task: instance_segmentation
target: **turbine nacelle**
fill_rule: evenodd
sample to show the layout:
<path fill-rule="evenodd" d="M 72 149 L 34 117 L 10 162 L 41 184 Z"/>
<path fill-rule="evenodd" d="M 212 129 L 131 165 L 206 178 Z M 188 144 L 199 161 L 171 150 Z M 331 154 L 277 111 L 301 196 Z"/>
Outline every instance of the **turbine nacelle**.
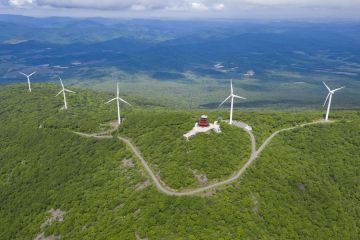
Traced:
<path fill-rule="evenodd" d="M 224 103 L 230 99 L 231 99 L 231 104 L 230 115 L 230 119 L 229 123 L 232 124 L 233 107 L 233 104 L 234 98 L 243 99 L 247 99 L 244 97 L 242 97 L 234 94 L 233 91 L 233 86 L 232 81 L 231 79 L 230 90 L 230 94 L 218 107 L 218 108 L 221 107 Z"/>
<path fill-rule="evenodd" d="M 32 73 L 28 75 L 24 73 L 19 71 L 19 73 L 23 75 L 27 78 L 28 84 L 28 88 L 30 93 L 31 91 L 31 86 L 30 77 L 37 72 L 32 72 Z"/>
<path fill-rule="evenodd" d="M 64 109 L 67 109 L 67 107 L 66 94 L 64 93 L 68 92 L 72 93 L 76 93 L 76 92 L 69 90 L 65 88 L 61 78 L 59 75 L 59 78 L 62 88 L 55 97 L 61 94 L 62 93 L 63 93 L 64 103 Z"/>
<path fill-rule="evenodd" d="M 28 75 L 24 73 L 19 71 L 19 73 L 27 77 L 28 78 L 32 76 L 32 75 L 36 73 L 36 71 L 31 73 L 31 74 Z"/>
<path fill-rule="evenodd" d="M 331 96 L 337 91 L 341 90 L 342 89 L 346 87 L 344 86 L 343 86 L 339 88 L 331 90 L 327 85 L 324 81 L 323 83 L 324 85 L 327 89 L 329 93 L 328 94 L 323 105 L 324 107 L 330 96 Z"/>
<path fill-rule="evenodd" d="M 120 111 L 120 101 L 131 106 L 132 106 L 132 105 L 123 99 L 119 97 L 119 85 L 117 82 L 117 90 L 116 97 L 106 102 L 105 104 L 107 104 L 116 100 L 117 101 L 118 117 L 118 124 L 122 123 L 121 122 Z"/>
<path fill-rule="evenodd" d="M 117 82 L 117 92 L 116 97 L 112 99 L 105 103 L 106 104 L 107 104 L 113 101 L 117 100 L 122 101 L 122 102 L 127 104 L 131 106 L 132 105 L 123 99 L 119 97 L 119 86 Z"/>
<path fill-rule="evenodd" d="M 240 99 L 248 99 L 244 97 L 243 97 L 233 94 L 229 96 Z"/>
<path fill-rule="evenodd" d="M 324 85 L 328 91 L 328 93 L 324 103 L 323 106 L 325 106 L 328 101 L 327 113 L 326 111 L 325 121 L 328 121 L 328 118 L 331 105 L 332 97 L 336 91 L 338 91 L 346 87 L 343 87 L 345 86 L 335 89 L 331 90 L 329 87 L 329 85 L 328 87 L 324 81 L 323 83 Z"/>
<path fill-rule="evenodd" d="M 132 105 L 123 99 L 119 97 L 115 97 L 117 98 L 114 98 L 105 103 L 106 104 L 110 103 L 111 102 L 116 100 L 121 101 L 124 103 L 129 105 L 132 106 Z"/>
<path fill-rule="evenodd" d="M 60 94 L 65 91 L 65 92 L 76 93 L 76 92 L 69 90 L 64 88 L 64 89 L 61 90 L 55 97 L 59 95 Z"/>

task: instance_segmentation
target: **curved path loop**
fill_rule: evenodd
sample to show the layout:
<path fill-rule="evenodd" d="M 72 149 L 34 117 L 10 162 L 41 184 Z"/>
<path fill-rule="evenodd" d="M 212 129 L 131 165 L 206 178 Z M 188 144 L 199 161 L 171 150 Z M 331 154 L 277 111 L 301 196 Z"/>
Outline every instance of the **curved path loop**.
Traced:
<path fill-rule="evenodd" d="M 256 139 L 254 135 L 251 131 L 244 129 L 249 135 L 251 140 L 252 148 L 250 157 L 246 163 L 232 176 L 224 180 L 214 183 L 210 184 L 206 186 L 194 189 L 190 189 L 179 191 L 170 188 L 164 183 L 161 180 L 153 171 L 148 164 L 137 147 L 128 139 L 123 137 L 117 137 L 122 141 L 127 145 L 128 145 L 139 160 L 151 178 L 155 185 L 158 190 L 163 193 L 167 195 L 176 196 L 181 196 L 192 195 L 196 194 L 228 184 L 236 180 L 242 176 L 245 171 L 254 161 L 271 141 L 273 138 L 281 132 L 287 131 L 306 126 L 321 123 L 325 123 L 325 121 L 322 120 L 303 124 L 292 127 L 281 129 L 271 134 L 262 144 L 257 150 L 256 147 Z M 112 138 L 112 135 L 93 134 L 89 134 L 74 132 L 74 133 L 84 137 L 107 138 Z"/>

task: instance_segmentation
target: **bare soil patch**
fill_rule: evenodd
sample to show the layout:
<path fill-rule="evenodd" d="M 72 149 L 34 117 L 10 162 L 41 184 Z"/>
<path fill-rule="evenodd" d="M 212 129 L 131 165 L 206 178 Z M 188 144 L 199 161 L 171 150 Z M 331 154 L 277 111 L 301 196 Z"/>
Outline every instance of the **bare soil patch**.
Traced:
<path fill-rule="evenodd" d="M 147 178 L 144 182 L 136 184 L 135 189 L 137 191 L 141 190 L 145 188 L 150 185 L 150 182 Z"/>
<path fill-rule="evenodd" d="M 40 233 L 42 234 L 38 234 L 34 240 L 60 240 L 60 236 L 52 235 L 45 237 L 44 233 Z"/>
<path fill-rule="evenodd" d="M 50 225 L 55 221 L 63 222 L 63 219 L 65 212 L 59 209 L 52 209 L 47 212 L 51 215 L 50 216 L 47 220 L 46 218 L 45 222 L 41 225 L 41 228 L 45 227 Z"/>
<path fill-rule="evenodd" d="M 131 159 L 123 159 L 122 161 L 122 165 L 126 168 L 133 168 L 134 166 L 134 164 Z"/>

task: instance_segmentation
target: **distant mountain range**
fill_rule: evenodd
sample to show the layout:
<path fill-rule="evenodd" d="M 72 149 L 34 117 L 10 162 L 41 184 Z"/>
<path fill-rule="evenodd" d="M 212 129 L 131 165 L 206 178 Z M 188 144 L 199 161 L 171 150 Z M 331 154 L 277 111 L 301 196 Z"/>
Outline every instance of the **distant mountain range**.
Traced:
<path fill-rule="evenodd" d="M 94 71 L 94 69 L 117 69 L 130 74 L 142 73 L 161 81 L 180 81 L 184 83 L 192 82 L 183 74 L 190 72 L 199 77 L 213 78 L 220 82 L 233 78 L 243 77 L 248 70 L 254 71 L 257 80 L 264 82 L 290 82 L 297 81 L 313 83 L 313 79 L 306 77 L 309 73 L 314 76 L 321 75 L 321 79 L 338 77 L 358 87 L 360 68 L 360 22 L 340 22 L 322 23 L 300 22 L 220 21 L 198 21 L 142 20 L 126 20 L 95 18 L 81 19 L 54 17 L 50 18 L 37 18 L 9 15 L 0 15 L 0 73 L 3 77 L 1 82 L 10 82 L 18 80 L 17 71 L 26 68 L 30 68 L 41 73 L 38 78 L 46 80 L 52 75 L 61 73 L 69 77 L 76 77 L 80 79 L 99 79 L 107 76 L 111 71 Z M 291 74 L 287 76 L 279 75 L 278 72 L 288 72 L 303 75 L 299 78 Z"/>

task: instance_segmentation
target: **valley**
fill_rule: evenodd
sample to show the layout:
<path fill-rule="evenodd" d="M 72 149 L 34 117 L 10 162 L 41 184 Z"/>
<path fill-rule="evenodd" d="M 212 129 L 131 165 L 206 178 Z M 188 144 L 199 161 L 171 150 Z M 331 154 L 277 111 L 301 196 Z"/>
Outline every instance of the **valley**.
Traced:
<path fill-rule="evenodd" d="M 218 100 L 225 95 L 229 80 L 233 79 L 235 87 L 248 99 L 240 105 L 247 108 L 315 108 L 320 106 L 323 99 L 322 81 L 328 82 L 331 86 L 343 85 L 347 86 L 347 94 L 343 94 L 338 101 L 338 107 L 351 108 L 358 105 L 360 87 L 359 68 L 360 64 L 359 27 L 357 21 L 333 22 L 284 22 L 270 21 L 265 23 L 260 21 L 197 21 L 155 20 L 151 21 L 129 20 L 50 18 L 41 19 L 21 16 L 4 17 L 0 18 L 0 28 L 3 33 L 0 37 L 0 84 L 23 82 L 23 77 L 17 71 L 31 72 L 36 71 L 33 80 L 37 82 L 56 82 L 58 74 L 72 85 L 94 90 L 110 92 L 114 90 L 114 82 L 118 82 L 123 93 L 141 98 L 150 104 L 176 108 L 214 108 L 219 104 Z M 57 28 L 50 28 L 54 23 Z"/>

